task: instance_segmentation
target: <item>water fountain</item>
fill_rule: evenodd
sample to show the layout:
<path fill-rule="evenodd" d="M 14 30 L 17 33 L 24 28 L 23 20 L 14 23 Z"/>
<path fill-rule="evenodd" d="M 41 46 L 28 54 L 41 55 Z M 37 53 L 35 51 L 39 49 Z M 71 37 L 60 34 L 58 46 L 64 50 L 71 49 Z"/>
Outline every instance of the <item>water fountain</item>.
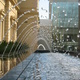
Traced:
<path fill-rule="evenodd" d="M 7 60 L 9 65 L 8 65 L 9 67 L 8 68 L 10 68 L 10 65 L 14 66 L 14 64 L 15 64 L 16 67 L 16 63 L 14 63 L 10 63 L 11 59 L 12 61 L 14 57 L 15 61 L 16 62 L 17 62 L 17 65 L 20 61 L 22 65 L 21 68 L 21 70 L 22 72 L 25 67 L 24 66 L 24 62 L 22 62 L 26 57 L 26 55 L 24 54 L 22 53 L 26 53 L 27 55 L 27 51 L 30 51 L 28 52 L 33 53 L 34 51 L 34 49 L 36 45 L 38 42 L 39 41 L 41 40 L 45 42 L 44 43 L 46 44 L 46 46 L 45 48 L 45 46 L 44 44 L 41 44 L 37 47 L 42 46 L 43 46 L 44 50 L 46 49 L 46 48 L 47 47 L 50 52 L 51 52 L 52 47 L 53 49 L 52 44 L 53 40 L 52 37 L 52 33 L 54 33 L 53 35 L 57 36 L 56 37 L 57 44 L 56 42 L 55 45 L 56 47 L 58 42 L 59 44 L 57 45 L 60 45 L 61 41 L 59 39 L 59 35 L 58 37 L 59 32 L 61 35 L 61 31 L 60 31 L 55 27 L 59 25 L 57 24 L 53 26 L 55 26 L 54 29 L 56 29 L 52 31 L 52 28 L 49 27 L 45 25 L 42 27 L 41 26 L 38 32 L 38 23 L 37 19 L 33 21 L 32 22 L 27 24 L 26 26 L 25 24 L 25 28 L 23 28 L 18 36 L 17 37 L 15 41 L 11 47 L 10 51 L 9 52 L 7 58 L 9 59 Z M 35 9 L 32 9 L 28 10 L 23 13 L 16 19 L 12 23 L 4 35 L 3 39 L 1 40 L 4 40 L 5 40 L 6 36 L 7 36 L 9 31 L 14 27 L 15 23 L 16 22 L 17 22 L 21 19 L 26 15 L 30 14 L 32 14 L 30 13 L 35 11 Z M 31 16 L 26 17 L 26 19 L 21 22 L 18 26 L 16 30 L 16 32 L 21 28 L 22 28 L 22 27 L 25 23 L 26 22 L 33 19 L 38 17 L 38 15 L 35 15 Z M 15 4 L 11 9 L 7 11 L 4 17 L 0 20 L 0 25 L 2 20 L 3 22 L 4 20 L 4 19 L 12 10 L 13 9 L 18 5 L 20 5 L 23 1 L 27 1 L 25 0 L 20 0 L 17 4 L 16 2 L 16 6 Z M 5 48 L 1 56 L 2 63 L 4 63 L 4 59 L 5 57 L 6 51 L 10 43 L 9 41 Z M 24 42 L 28 42 L 29 46 L 29 48 L 26 48 L 26 52 L 25 50 L 25 47 L 23 47 L 23 43 L 28 44 Z M 55 20 L 54 19 L 55 23 L 58 23 L 58 16 L 53 15 Z M 61 11 L 64 13 L 65 13 L 65 17 L 67 17 L 67 13 L 66 15 L 65 10 Z M 11 40 L 14 36 L 14 34 L 11 34 Z M 57 9 L 59 9 L 62 7 L 58 6 L 57 5 Z M 30 38 L 31 40 L 31 36 L 33 40 L 29 41 Z M 18 42 L 16 46 L 16 44 L 17 40 Z M 2 43 L 2 41 L 1 41 L 0 46 Z M 51 5 L 53 4 L 51 3 L 50 3 Z M 46 12 L 48 11 L 46 10 L 45 10 Z M 69 29 L 65 30 L 68 31 L 68 30 Z M 3 64 L 2 64 L 3 66 L 5 65 Z M 4 70 L 3 72 L 5 73 Z M 69 20 L 68 22 L 70 22 Z M 52 26 L 51 24 L 50 26 Z M 15 50 L 14 48 L 15 46 Z M 9 69 L 7 69 L 9 70 L 11 69 Z M 62 29 L 62 26 L 61 27 Z M 63 32 L 64 34 L 64 31 Z M 15 71 L 16 73 L 16 70 Z"/>
<path fill-rule="evenodd" d="M 30 13 L 31 11 L 33 12 L 35 10 L 31 9 L 31 10 L 26 11 L 22 14 L 13 22 L 10 28 L 6 31 L 5 35 L 4 35 L 3 40 L 5 40 L 5 37 L 7 36 L 8 33 L 11 30 L 11 28 L 13 28 L 14 25 L 16 21 L 17 22 L 20 18 L 27 14 L 27 13 Z M 23 29 L 12 46 L 12 47 L 9 53 L 8 53 L 8 58 L 10 58 L 11 55 L 12 55 L 11 52 L 15 44 L 20 36 L 21 36 L 21 34 L 24 32 L 24 30 L 26 30 L 27 28 L 33 24 L 39 23 L 35 21 L 27 25 L 26 27 Z M 17 5 L 21 4 L 22 1 L 24 1 L 24 0 L 19 1 L 16 5 L 13 6 L 10 10 L 8 10 L 4 17 L 0 20 L 0 23 L 1 23 L 1 21 L 3 21 L 5 17 L 7 16 L 8 13 L 10 13 L 12 11 L 12 9 L 14 9 Z M 16 33 L 18 30 L 26 21 L 29 21 L 31 19 L 38 16 L 37 15 L 32 16 L 29 17 L 18 26 L 18 28 L 16 29 Z M 24 37 L 23 36 L 25 36 L 25 38 L 29 36 L 25 36 L 25 35 L 28 35 L 30 33 L 31 30 L 28 30 L 25 34 L 25 35 L 22 36 L 23 39 L 20 40 L 19 43 L 17 44 L 17 47 L 19 47 L 18 50 L 19 51 L 19 49 L 21 47 L 22 44 L 19 45 L 20 42 L 21 40 L 24 41 Z M 1 59 L 2 59 L 2 61 L 5 61 L 3 60 L 5 56 L 6 49 L 7 50 L 8 46 L 9 46 L 10 42 L 6 45 L 5 49 L 4 49 L 3 54 L 2 54 Z M 14 35 L 11 35 L 11 39 L 13 38 Z M 31 27 L 36 28 L 34 26 Z M 0 45 L 3 43 L 1 42 Z M 32 31 L 31 34 L 33 31 Z M 15 50 L 16 50 L 17 48 Z M 14 52 L 15 53 L 15 51 Z M 35 25 L 36 26 L 36 25 Z M 32 28 L 31 28 L 32 29 Z M 31 52 L 32 52 L 32 51 Z"/>

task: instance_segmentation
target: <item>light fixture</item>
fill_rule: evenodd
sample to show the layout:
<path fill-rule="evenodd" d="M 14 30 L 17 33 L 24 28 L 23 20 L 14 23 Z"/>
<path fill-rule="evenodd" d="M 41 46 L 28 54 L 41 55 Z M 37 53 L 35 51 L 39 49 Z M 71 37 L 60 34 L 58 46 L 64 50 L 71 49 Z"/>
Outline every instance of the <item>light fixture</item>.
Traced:
<path fill-rule="evenodd" d="M 67 35 L 67 38 L 69 38 L 69 35 Z"/>
<path fill-rule="evenodd" d="M 76 23 L 73 25 L 78 25 Z"/>
<path fill-rule="evenodd" d="M 78 2 L 78 6 L 80 6 L 80 0 Z"/>
<path fill-rule="evenodd" d="M 67 16 L 67 14 L 64 15 Z"/>
<path fill-rule="evenodd" d="M 59 26 L 62 27 L 64 26 Z"/>
<path fill-rule="evenodd" d="M 65 10 L 62 11 L 65 12 Z"/>
<path fill-rule="evenodd" d="M 59 6 L 56 8 L 61 8 Z"/>
<path fill-rule="evenodd" d="M 51 15 L 54 16 L 54 14 Z"/>
<path fill-rule="evenodd" d="M 80 34 L 80 29 L 79 32 Z"/>
<path fill-rule="evenodd" d="M 70 30 L 68 29 L 67 27 L 66 31 Z"/>
<path fill-rule="evenodd" d="M 77 35 L 78 39 L 80 36 L 78 35 Z"/>
<path fill-rule="evenodd" d="M 70 22 L 70 20 L 67 21 Z"/>
<path fill-rule="evenodd" d="M 56 29 L 56 26 L 55 27 Z"/>
<path fill-rule="evenodd" d="M 51 2 L 50 4 L 52 4 Z"/>

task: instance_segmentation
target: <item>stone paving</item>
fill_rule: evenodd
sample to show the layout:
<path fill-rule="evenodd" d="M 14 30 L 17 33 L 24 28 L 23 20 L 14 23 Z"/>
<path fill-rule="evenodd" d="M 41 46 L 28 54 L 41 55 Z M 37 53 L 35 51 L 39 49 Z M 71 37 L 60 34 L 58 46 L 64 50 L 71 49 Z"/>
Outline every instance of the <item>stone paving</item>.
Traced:
<path fill-rule="evenodd" d="M 18 80 L 80 80 L 80 59 L 76 57 L 70 56 L 66 54 L 54 53 L 44 53 L 40 54 L 41 53 L 35 55 L 35 56 L 28 66 Z M 5 79 L 4 78 L 0 80 L 17 80 L 15 79 L 17 78 L 13 78 L 18 76 L 20 72 L 19 72 L 21 67 L 18 68 L 18 66 L 15 71 L 17 72 L 14 73 L 13 75 L 12 74 L 5 75 Z M 28 58 L 21 64 L 19 65 L 27 65 L 28 61 L 33 57 L 31 56 Z M 10 77 L 9 77 L 11 75 L 12 75 L 10 79 Z M 7 75 L 9 78 L 7 79 Z M 15 73 L 17 73 L 18 74 L 17 75 L 16 74 Z M 14 74 L 15 74 L 16 75 L 14 76 L 14 75 Z"/>

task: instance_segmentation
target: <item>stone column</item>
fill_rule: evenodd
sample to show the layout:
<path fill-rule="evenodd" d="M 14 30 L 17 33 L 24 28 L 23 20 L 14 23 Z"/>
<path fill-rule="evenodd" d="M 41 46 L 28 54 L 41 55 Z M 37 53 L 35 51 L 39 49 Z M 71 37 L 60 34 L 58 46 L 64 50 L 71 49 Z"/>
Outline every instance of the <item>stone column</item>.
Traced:
<path fill-rule="evenodd" d="M 0 42 L 1 40 L 1 36 L 2 28 L 1 30 L 2 26 L 2 22 L 0 22 Z M 1 13 L 0 15 L 0 21 L 1 19 Z"/>
<path fill-rule="evenodd" d="M 4 70 L 4 60 L 0 60 L 3 62 L 1 63 L 2 69 L 2 73 L 4 74 L 5 73 Z"/>
<path fill-rule="evenodd" d="M 1 70 L 2 67 L 1 62 L 1 58 L 0 61 L 0 72 L 2 69 Z"/>
<path fill-rule="evenodd" d="M 12 60 L 8 58 L 8 69 L 7 69 L 9 72 L 10 68 L 10 60 Z"/>
<path fill-rule="evenodd" d="M 14 27 L 14 43 L 17 39 L 17 30 L 16 32 L 17 26 L 17 22 Z"/>
<path fill-rule="evenodd" d="M 9 13 L 8 13 L 5 19 L 5 34 L 7 32 L 9 27 L 10 23 Z M 9 9 L 9 0 L 5 0 L 5 12 L 6 14 Z M 5 39 L 8 43 L 9 39 L 10 35 L 9 36 L 10 32 L 11 31 L 9 31 L 5 38 Z"/>

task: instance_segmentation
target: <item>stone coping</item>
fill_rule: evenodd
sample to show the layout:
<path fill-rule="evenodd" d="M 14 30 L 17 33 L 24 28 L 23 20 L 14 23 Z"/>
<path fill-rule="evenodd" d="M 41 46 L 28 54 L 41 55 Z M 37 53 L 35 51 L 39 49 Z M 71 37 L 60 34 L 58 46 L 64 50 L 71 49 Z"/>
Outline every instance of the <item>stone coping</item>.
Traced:
<path fill-rule="evenodd" d="M 3 76 L 0 80 L 16 80 L 21 73 L 24 69 L 26 66 L 27 64 L 28 66 L 28 64 L 33 57 L 34 55 L 34 53 L 32 54 L 19 64 L 8 72 Z M 22 80 L 22 77 L 21 78 Z"/>

